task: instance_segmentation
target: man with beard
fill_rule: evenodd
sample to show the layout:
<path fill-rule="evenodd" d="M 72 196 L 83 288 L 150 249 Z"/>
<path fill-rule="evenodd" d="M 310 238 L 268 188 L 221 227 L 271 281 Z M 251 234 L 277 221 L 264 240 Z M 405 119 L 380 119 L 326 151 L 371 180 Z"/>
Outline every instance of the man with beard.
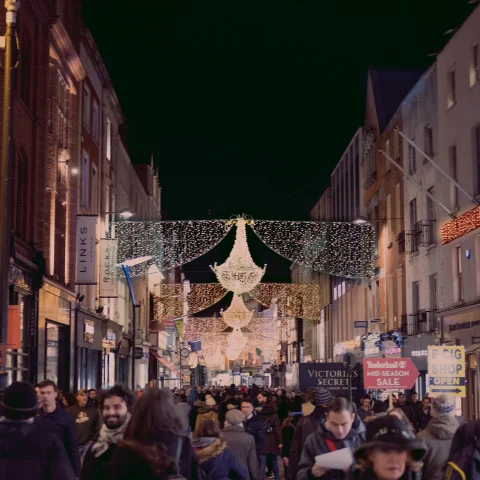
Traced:
<path fill-rule="evenodd" d="M 122 440 L 131 412 L 135 399 L 134 395 L 128 390 L 119 385 L 116 385 L 105 392 L 100 399 L 99 406 L 102 416 L 104 422 L 97 437 L 85 456 L 81 476 L 81 480 L 101 480 L 112 477 L 112 467 L 111 460 L 118 443 Z"/>

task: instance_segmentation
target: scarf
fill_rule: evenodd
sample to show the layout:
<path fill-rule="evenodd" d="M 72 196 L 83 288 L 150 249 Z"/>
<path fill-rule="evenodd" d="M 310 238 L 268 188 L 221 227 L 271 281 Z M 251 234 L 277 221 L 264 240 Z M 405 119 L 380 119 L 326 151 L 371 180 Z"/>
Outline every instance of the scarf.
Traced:
<path fill-rule="evenodd" d="M 130 413 L 128 413 L 126 420 L 119 428 L 115 429 L 109 429 L 104 423 L 102 426 L 99 433 L 99 437 L 92 447 L 92 451 L 93 455 L 97 458 L 106 452 L 112 444 L 116 444 L 122 440 L 128 423 L 130 419 Z"/>

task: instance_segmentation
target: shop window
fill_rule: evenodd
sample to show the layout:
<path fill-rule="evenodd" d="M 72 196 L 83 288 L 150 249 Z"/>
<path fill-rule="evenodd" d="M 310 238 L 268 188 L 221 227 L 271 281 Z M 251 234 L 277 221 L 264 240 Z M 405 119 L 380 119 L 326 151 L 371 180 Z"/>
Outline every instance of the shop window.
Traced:
<path fill-rule="evenodd" d="M 463 288 L 462 263 L 462 246 L 455 246 L 452 251 L 453 275 L 454 299 L 455 303 L 456 302 L 462 301 L 464 296 Z"/>

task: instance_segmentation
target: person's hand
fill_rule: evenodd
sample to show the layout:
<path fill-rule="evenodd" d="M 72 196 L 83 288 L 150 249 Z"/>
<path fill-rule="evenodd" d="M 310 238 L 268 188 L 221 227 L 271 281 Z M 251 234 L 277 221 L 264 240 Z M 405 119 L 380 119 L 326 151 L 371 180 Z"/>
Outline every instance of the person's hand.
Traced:
<path fill-rule="evenodd" d="M 314 465 L 312 468 L 312 472 L 313 476 L 318 477 L 320 477 L 324 475 L 328 470 L 315 464 Z"/>
<path fill-rule="evenodd" d="M 290 460 L 286 457 L 283 457 L 283 462 L 285 467 L 288 467 L 289 461 Z"/>

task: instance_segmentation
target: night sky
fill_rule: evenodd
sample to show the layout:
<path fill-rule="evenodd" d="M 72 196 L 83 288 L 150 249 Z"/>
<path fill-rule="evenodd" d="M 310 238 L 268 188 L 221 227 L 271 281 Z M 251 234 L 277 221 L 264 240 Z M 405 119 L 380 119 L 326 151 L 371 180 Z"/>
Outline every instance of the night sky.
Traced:
<path fill-rule="evenodd" d="M 467 0 L 403 0 L 399 2 L 345 0 L 281 1 L 213 1 L 150 0 L 134 2 L 123 0 L 84 0 L 84 19 L 94 37 L 110 75 L 128 123 L 128 146 L 135 163 L 148 161 L 152 151 L 159 171 L 163 204 L 169 219 L 227 218 L 236 213 L 246 213 L 256 218 L 308 220 L 309 211 L 328 183 L 329 175 L 358 127 L 363 124 L 367 70 L 369 65 L 380 67 L 427 68 L 449 37 L 443 34 L 461 23 L 476 5 L 467 5 Z M 280 262 L 278 269 L 285 272 L 285 265 Z"/>

